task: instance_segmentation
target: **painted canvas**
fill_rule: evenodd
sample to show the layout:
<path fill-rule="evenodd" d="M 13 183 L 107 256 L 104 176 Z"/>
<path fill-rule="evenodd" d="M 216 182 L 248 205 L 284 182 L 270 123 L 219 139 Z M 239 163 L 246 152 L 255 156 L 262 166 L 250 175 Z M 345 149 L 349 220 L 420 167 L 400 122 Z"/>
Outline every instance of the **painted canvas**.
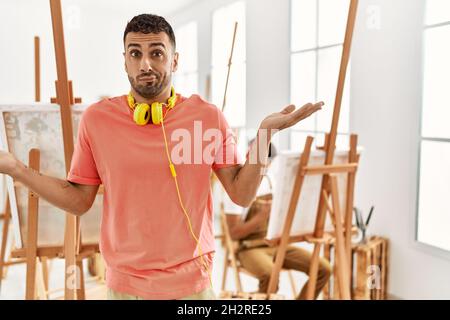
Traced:
<path fill-rule="evenodd" d="M 0 128 L 3 149 L 9 151 L 25 164 L 29 163 L 29 151 L 34 148 L 40 149 L 40 171 L 44 174 L 64 179 L 66 175 L 64 157 L 63 139 L 60 113 L 58 105 L 35 104 L 27 106 L 0 106 Z M 62 245 L 64 238 L 65 216 L 64 212 L 40 198 L 39 202 L 38 241 L 38 246 Z M 10 202 L 16 247 L 21 248 L 26 240 L 28 197 L 28 189 L 14 182 L 11 178 L 7 177 L 7 185 Z M 98 195 L 92 208 L 81 219 L 81 229 L 83 243 L 97 243 L 98 239 L 102 206 L 102 196 Z M 79 123 L 82 113 L 87 106 L 77 105 L 72 108 L 74 136 L 75 144 Z"/>

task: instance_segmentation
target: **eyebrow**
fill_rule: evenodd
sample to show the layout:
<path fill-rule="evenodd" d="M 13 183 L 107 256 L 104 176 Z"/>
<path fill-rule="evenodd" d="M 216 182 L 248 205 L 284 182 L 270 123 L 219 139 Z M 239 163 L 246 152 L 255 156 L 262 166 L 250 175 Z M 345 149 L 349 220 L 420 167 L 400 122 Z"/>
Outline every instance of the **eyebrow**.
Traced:
<path fill-rule="evenodd" d="M 165 47 L 164 43 L 160 42 L 155 42 L 157 43 L 153 43 L 149 44 L 150 49 L 152 47 L 160 46 L 164 48 L 165 49 L 166 49 L 166 45 Z M 128 48 L 132 47 L 136 47 L 141 48 L 143 47 L 139 44 L 135 43 L 130 43 L 128 46 Z"/>

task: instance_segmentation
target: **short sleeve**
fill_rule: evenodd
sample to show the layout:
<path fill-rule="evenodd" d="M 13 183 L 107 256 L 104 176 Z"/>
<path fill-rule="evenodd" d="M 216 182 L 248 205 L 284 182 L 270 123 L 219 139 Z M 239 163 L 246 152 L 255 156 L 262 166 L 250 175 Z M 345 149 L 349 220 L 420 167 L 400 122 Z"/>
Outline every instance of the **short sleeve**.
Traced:
<path fill-rule="evenodd" d="M 75 146 L 70 169 L 67 179 L 70 182 L 85 185 L 98 185 L 102 184 L 93 155 L 93 154 L 86 124 L 86 113 L 84 113 L 81 118 L 78 130 L 77 142 Z"/>
<path fill-rule="evenodd" d="M 218 116 L 218 124 L 222 139 L 222 143 L 220 144 L 217 152 L 212 166 L 213 170 L 234 166 L 238 165 L 243 164 L 241 156 L 239 154 L 235 136 L 226 119 L 222 111 L 217 108 Z"/>

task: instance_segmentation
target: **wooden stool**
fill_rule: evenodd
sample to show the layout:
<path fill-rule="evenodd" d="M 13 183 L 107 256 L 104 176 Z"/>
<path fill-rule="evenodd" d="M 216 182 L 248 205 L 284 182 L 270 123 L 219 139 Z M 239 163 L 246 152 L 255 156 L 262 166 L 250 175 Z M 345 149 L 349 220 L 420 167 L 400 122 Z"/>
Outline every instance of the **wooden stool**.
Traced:
<path fill-rule="evenodd" d="M 377 236 L 373 236 L 368 239 L 366 243 L 356 244 L 352 244 L 352 299 L 357 300 L 385 300 L 387 297 L 388 273 L 388 259 L 389 261 L 388 239 Z M 337 286 L 332 277 L 324 289 L 324 299 L 338 299 L 337 290 Z M 332 242 L 325 245 L 324 256 L 330 260 L 334 255 L 334 246 Z"/>

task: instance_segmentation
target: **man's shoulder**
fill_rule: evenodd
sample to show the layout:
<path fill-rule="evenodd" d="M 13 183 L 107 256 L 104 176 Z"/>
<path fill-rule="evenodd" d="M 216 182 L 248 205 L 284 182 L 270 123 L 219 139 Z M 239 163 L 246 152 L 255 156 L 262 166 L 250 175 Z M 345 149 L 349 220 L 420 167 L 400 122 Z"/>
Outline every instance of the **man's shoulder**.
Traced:
<path fill-rule="evenodd" d="M 103 99 L 91 104 L 87 107 L 83 113 L 85 118 L 89 118 L 98 116 L 106 112 L 124 112 L 124 107 L 122 106 L 125 102 L 125 96 L 121 96 L 113 97 Z"/>
<path fill-rule="evenodd" d="M 212 119 L 217 119 L 218 114 L 222 111 L 214 104 L 208 101 L 198 94 L 193 94 L 187 98 L 185 96 L 183 101 L 190 110 L 190 112 L 194 112 L 200 117 L 209 117 Z"/>
<path fill-rule="evenodd" d="M 182 96 L 183 102 L 194 106 L 198 108 L 202 108 L 216 112 L 217 112 L 218 109 L 216 105 L 210 102 L 209 102 L 200 95 L 198 94 L 193 94 L 188 97 L 186 97 Z"/>

